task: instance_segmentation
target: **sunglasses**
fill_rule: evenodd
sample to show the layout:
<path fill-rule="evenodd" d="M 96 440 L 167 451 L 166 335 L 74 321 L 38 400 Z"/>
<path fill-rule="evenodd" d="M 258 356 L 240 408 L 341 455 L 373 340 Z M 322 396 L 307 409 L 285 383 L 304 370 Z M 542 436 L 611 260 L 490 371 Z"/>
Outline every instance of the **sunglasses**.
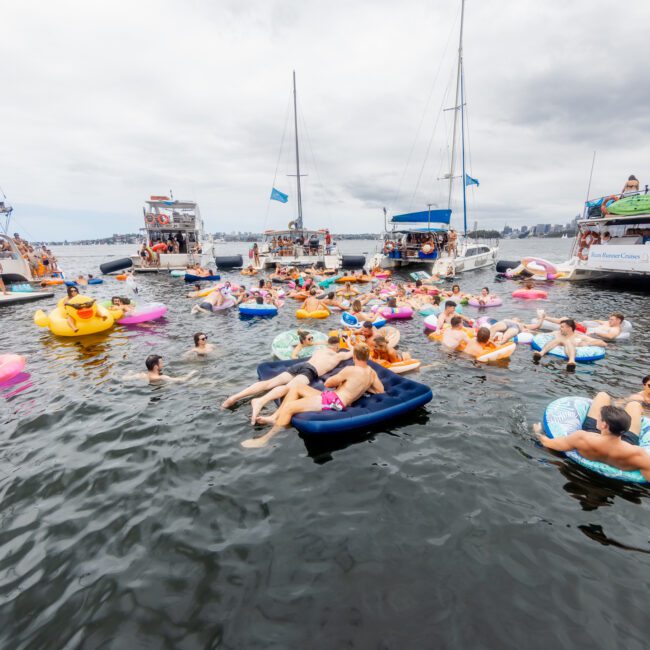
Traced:
<path fill-rule="evenodd" d="M 91 300 L 93 301 L 88 301 L 83 303 L 77 304 L 68 304 L 68 305 L 76 310 L 87 309 L 93 306 L 95 302 L 95 300 Z"/>
<path fill-rule="evenodd" d="M 208 337 L 206 336 L 202 336 L 197 339 L 200 341 L 207 341 Z"/>
<path fill-rule="evenodd" d="M 306 340 L 307 341 L 312 341 L 314 340 L 313 337 L 309 336 L 311 337 L 307 337 Z"/>

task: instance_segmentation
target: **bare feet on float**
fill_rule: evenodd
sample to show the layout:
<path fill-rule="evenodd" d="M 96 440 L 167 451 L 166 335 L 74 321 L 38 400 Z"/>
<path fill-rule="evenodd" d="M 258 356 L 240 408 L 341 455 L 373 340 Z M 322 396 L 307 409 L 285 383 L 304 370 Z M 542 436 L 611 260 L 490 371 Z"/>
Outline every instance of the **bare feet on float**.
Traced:
<path fill-rule="evenodd" d="M 255 419 L 255 424 L 271 425 L 274 425 L 276 420 L 275 415 L 275 414 L 270 415 L 272 416 L 263 416 L 257 415 Z"/>
<path fill-rule="evenodd" d="M 576 363 L 574 362 L 568 362 L 566 366 L 566 370 L 569 372 L 575 372 L 576 368 Z"/>
<path fill-rule="evenodd" d="M 221 405 L 222 410 L 223 409 L 227 409 L 231 408 L 235 404 L 237 400 L 232 397 L 228 397 Z"/>

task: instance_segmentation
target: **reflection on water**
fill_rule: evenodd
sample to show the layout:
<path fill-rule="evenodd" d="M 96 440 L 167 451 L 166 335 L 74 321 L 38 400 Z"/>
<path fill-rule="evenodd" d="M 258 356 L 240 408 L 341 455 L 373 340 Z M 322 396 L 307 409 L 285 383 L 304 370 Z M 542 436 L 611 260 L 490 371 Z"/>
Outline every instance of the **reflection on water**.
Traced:
<path fill-rule="evenodd" d="M 139 278 L 140 300 L 165 302 L 170 308 L 165 321 L 76 339 L 57 339 L 32 324 L 33 304 L 0 309 L 0 349 L 26 355 L 25 376 L 0 390 L 0 634 L 1 648 L 153 647 L 187 648 L 478 647 L 638 647 L 647 623 L 646 600 L 648 489 L 602 479 L 536 445 L 530 429 L 551 400 L 568 394 L 589 395 L 604 388 L 618 397 L 638 389 L 641 375 L 648 374 L 648 297 L 639 290 L 549 283 L 548 311 L 591 319 L 619 309 L 636 323 L 632 339 L 609 346 L 606 360 L 566 374 L 563 362 L 551 360 L 534 366 L 529 348 L 521 346 L 507 364 L 480 367 L 427 341 L 420 318 L 397 324 L 402 333 L 401 347 L 422 359 L 424 369 L 413 377 L 431 385 L 435 401 L 408 417 L 356 436 L 304 438 L 287 431 L 271 447 L 251 453 L 238 445 L 252 434 L 247 403 L 227 412 L 218 408 L 225 396 L 253 380 L 258 362 L 269 358 L 272 337 L 297 324 L 290 301 L 275 319 L 241 321 L 236 312 L 192 316 L 184 282 L 164 276 Z M 486 284 L 505 301 L 493 314 L 534 317 L 537 304 L 516 303 L 509 295 L 517 285 L 483 269 L 460 280 L 463 290 L 476 291 Z M 162 354 L 169 374 L 178 375 L 198 368 L 200 377 L 183 385 L 150 386 L 123 383 L 123 375 L 144 370 L 143 361 L 151 353 Z M 503 242 L 502 259 L 533 253 L 557 262 L 566 258 L 570 240 Z M 63 266 L 71 273 L 96 272 L 102 250 L 57 250 Z M 216 358 L 197 361 L 182 359 L 196 331 L 204 331 L 220 350 Z M 105 299 L 124 288 L 109 278 L 91 294 Z M 346 254 L 375 248 L 367 242 L 346 242 Z M 324 332 L 333 324 L 326 321 L 313 324 Z M 626 623 L 613 629 L 613 617 Z"/>

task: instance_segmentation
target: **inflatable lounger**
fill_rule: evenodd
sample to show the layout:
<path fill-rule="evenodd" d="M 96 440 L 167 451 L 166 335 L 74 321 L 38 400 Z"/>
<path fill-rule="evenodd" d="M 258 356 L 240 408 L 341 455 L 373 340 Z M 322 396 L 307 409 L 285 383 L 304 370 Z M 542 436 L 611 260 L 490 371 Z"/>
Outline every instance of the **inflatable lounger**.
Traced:
<path fill-rule="evenodd" d="M 369 362 L 383 383 L 386 393 L 379 395 L 364 395 L 351 406 L 343 411 L 324 411 L 299 414 L 293 417 L 292 424 L 300 433 L 317 435 L 324 434 L 334 434 L 367 428 L 410 412 L 428 403 L 433 397 L 431 389 L 427 386 L 399 375 L 373 362 Z M 257 369 L 259 380 L 266 380 L 275 376 L 297 362 L 305 362 L 301 360 L 267 362 L 259 365 Z M 353 364 L 351 360 L 340 365 L 325 378 L 337 373 L 344 367 Z M 311 386 L 322 391 L 324 387 L 323 381 L 319 379 Z"/>

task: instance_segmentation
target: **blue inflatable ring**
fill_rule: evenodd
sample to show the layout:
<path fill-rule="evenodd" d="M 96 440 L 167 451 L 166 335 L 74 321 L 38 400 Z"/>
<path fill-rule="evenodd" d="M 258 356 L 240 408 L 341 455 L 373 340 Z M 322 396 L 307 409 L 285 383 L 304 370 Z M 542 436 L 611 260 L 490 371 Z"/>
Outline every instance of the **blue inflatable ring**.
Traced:
<path fill-rule="evenodd" d="M 334 434 L 365 429 L 413 411 L 431 401 L 433 397 L 430 387 L 395 373 L 373 362 L 369 362 L 383 383 L 386 393 L 379 395 L 364 395 L 352 405 L 343 411 L 324 411 L 298 414 L 292 418 L 292 425 L 302 433 L 311 435 Z M 305 361 L 305 359 L 262 363 L 257 369 L 259 380 L 267 380 L 277 375 L 296 363 Z M 337 373 L 344 367 L 353 363 L 349 359 L 323 378 Z M 324 382 L 320 379 L 311 385 L 318 390 L 324 390 Z"/>
<path fill-rule="evenodd" d="M 275 305 L 269 304 L 258 304 L 255 302 L 248 302 L 246 303 L 242 303 L 239 307 L 239 311 L 241 315 L 252 316 L 272 316 L 277 315 L 278 309 Z"/>
<path fill-rule="evenodd" d="M 353 315 L 348 312 L 343 312 L 341 318 L 341 325 L 346 328 L 359 329 L 362 327 L 362 323 L 358 319 L 357 317 Z M 387 322 L 385 318 L 380 318 L 373 321 L 373 326 L 377 328 L 383 327 Z"/>
<path fill-rule="evenodd" d="M 585 346 L 576 348 L 576 362 L 581 363 L 587 363 L 596 361 L 605 357 L 605 349 L 597 346 Z M 534 336 L 531 343 L 531 347 L 537 351 L 541 351 L 544 346 L 554 338 L 554 334 L 550 333 L 542 333 Z M 568 358 L 564 350 L 561 346 L 557 346 L 547 354 L 567 360 Z"/>
<path fill-rule="evenodd" d="M 583 397 L 570 396 L 557 399 L 548 405 L 544 414 L 543 425 L 546 435 L 551 438 L 565 437 L 581 428 L 591 405 L 591 400 Z M 575 450 L 564 452 L 567 457 L 582 466 L 609 478 L 636 483 L 647 483 L 639 470 L 631 471 L 621 470 L 601 462 L 589 460 L 583 457 Z M 641 423 L 640 447 L 645 448 L 650 454 L 650 418 L 643 417 Z"/>

